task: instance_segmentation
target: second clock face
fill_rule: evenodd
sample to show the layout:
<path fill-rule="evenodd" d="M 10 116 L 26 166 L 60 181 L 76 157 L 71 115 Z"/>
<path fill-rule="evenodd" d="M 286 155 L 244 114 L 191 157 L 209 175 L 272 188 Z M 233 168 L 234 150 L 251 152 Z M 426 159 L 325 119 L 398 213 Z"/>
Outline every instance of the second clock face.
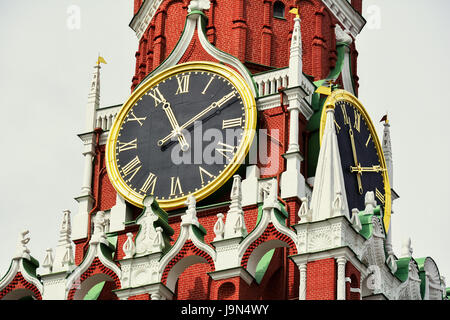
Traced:
<path fill-rule="evenodd" d="M 385 189 L 386 191 L 384 166 L 380 161 L 381 155 L 379 155 L 374 138 L 373 133 L 370 129 L 368 121 L 358 108 L 349 101 L 342 100 L 335 103 L 335 125 L 337 134 L 346 189 L 346 193 L 350 209 L 357 208 L 362 211 L 365 207 L 365 194 L 369 191 L 373 191 L 377 202 L 384 209 L 386 200 Z"/>
<path fill-rule="evenodd" d="M 213 71 L 183 68 L 181 72 L 173 72 L 147 89 L 119 120 L 116 138 L 114 142 L 115 162 L 119 178 L 125 185 L 125 192 L 132 193 L 140 200 L 149 195 L 155 196 L 158 201 L 162 203 L 185 197 L 205 188 L 223 174 L 235 160 L 236 156 L 244 147 L 249 114 L 242 92 L 233 81 L 221 74 Z"/>

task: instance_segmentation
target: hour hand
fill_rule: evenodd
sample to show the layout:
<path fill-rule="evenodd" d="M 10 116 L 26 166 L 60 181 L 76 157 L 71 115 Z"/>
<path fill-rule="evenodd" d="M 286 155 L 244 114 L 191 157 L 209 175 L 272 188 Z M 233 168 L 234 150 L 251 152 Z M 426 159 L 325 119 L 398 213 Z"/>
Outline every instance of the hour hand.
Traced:
<path fill-rule="evenodd" d="M 350 167 L 350 169 L 352 173 L 356 172 L 360 173 L 367 172 L 373 172 L 377 173 L 387 171 L 379 165 L 375 165 L 371 167 L 362 167 L 359 165 L 355 167 Z"/>
<path fill-rule="evenodd" d="M 172 109 L 169 103 L 166 101 L 162 107 L 166 114 L 172 127 L 172 132 L 169 136 L 176 136 L 179 142 L 180 142 L 181 150 L 186 152 L 189 148 L 189 144 L 188 144 L 176 119 Z"/>

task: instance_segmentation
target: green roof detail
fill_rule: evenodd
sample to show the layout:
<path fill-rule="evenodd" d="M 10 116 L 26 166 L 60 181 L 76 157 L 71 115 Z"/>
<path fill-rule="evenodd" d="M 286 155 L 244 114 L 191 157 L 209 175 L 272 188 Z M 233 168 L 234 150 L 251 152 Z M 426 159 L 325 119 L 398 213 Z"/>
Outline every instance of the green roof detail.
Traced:
<path fill-rule="evenodd" d="M 275 254 L 275 249 L 272 249 L 267 252 L 261 259 L 258 263 L 255 274 L 255 279 L 258 284 L 260 284 L 269 266 L 272 259 L 274 252 Z"/>
<path fill-rule="evenodd" d="M 408 279 L 409 271 L 409 265 L 412 258 L 410 257 L 403 257 L 405 258 L 400 258 L 400 259 L 396 261 L 397 265 L 397 270 L 394 275 L 400 280 L 403 282 L 404 282 Z"/>
<path fill-rule="evenodd" d="M 84 300 L 97 300 L 101 293 L 103 289 L 106 282 L 100 282 L 92 287 L 88 292 L 83 299 Z"/>

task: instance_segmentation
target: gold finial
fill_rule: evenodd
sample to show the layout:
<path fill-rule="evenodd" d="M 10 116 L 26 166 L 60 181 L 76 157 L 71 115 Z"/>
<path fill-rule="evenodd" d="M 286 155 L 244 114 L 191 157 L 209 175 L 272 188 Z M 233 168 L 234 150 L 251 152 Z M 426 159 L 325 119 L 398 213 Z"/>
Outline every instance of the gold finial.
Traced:
<path fill-rule="evenodd" d="M 296 18 L 300 18 L 299 11 L 300 10 L 296 7 L 294 8 L 292 8 L 289 12 L 289 13 L 297 15 L 296 16 Z"/>

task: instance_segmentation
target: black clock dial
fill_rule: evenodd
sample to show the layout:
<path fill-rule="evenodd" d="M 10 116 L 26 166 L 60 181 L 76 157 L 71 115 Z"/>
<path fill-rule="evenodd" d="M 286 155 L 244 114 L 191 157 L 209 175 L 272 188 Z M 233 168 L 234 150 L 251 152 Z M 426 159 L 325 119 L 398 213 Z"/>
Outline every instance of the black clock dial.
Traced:
<path fill-rule="evenodd" d="M 361 210 L 365 209 L 365 194 L 369 191 L 374 192 L 377 203 L 382 206 L 383 213 L 385 202 L 385 194 L 384 173 L 373 137 L 366 119 L 356 106 L 349 102 L 345 101 L 339 101 L 335 103 L 335 124 L 339 147 L 347 197 L 350 211 L 354 208 Z"/>
<path fill-rule="evenodd" d="M 141 196 L 153 195 L 160 200 L 169 200 L 179 198 L 195 192 L 212 182 L 231 162 L 242 142 L 246 119 L 244 103 L 237 89 L 228 79 L 214 72 L 192 70 L 174 74 L 150 88 L 129 110 L 121 123 L 115 148 L 118 171 L 125 184 Z"/>

